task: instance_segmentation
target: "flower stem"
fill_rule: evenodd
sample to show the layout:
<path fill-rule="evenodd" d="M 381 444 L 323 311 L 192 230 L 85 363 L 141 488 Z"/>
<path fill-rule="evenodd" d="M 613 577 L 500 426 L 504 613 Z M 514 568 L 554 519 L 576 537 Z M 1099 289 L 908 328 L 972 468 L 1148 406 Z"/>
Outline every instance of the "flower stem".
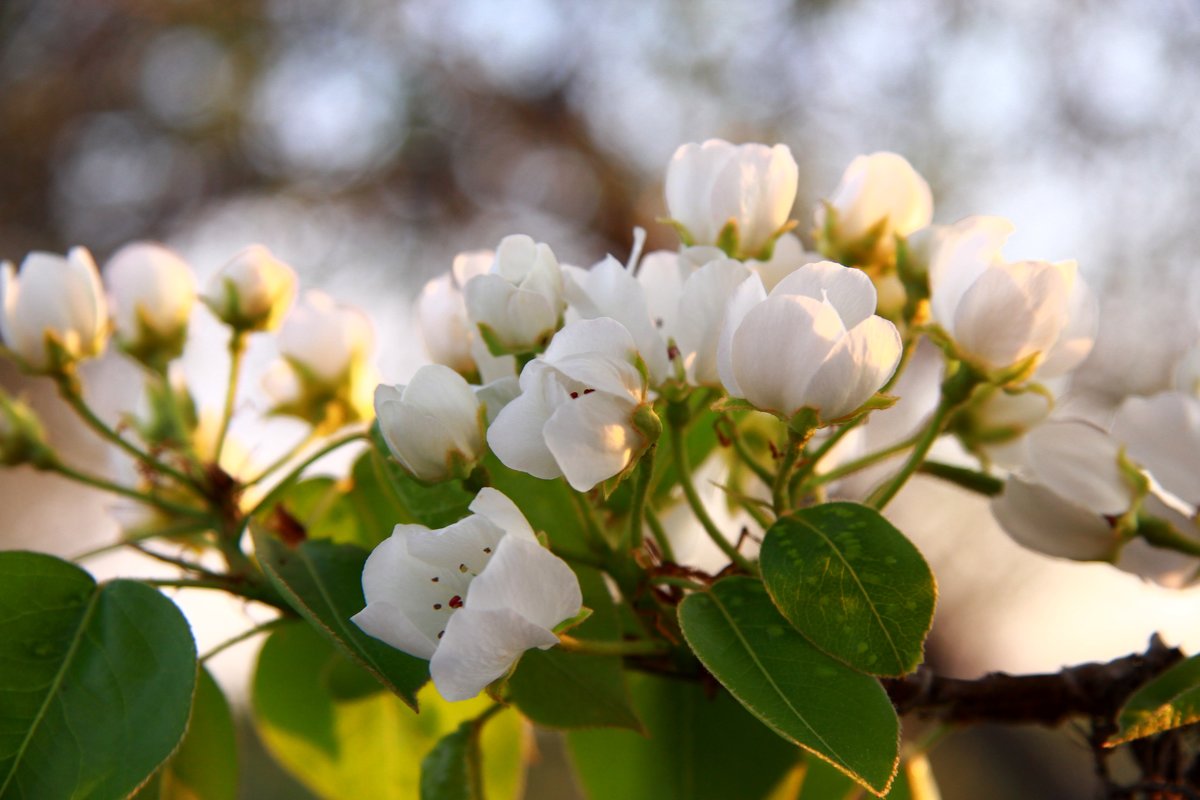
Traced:
<path fill-rule="evenodd" d="M 940 436 L 953 413 L 968 400 L 981 379 L 974 371 L 961 362 L 955 366 L 951 365 L 950 369 L 954 369 L 943 382 L 941 399 L 925 430 L 920 433 L 908 458 L 898 473 L 878 488 L 868 497 L 866 504 L 881 511 L 900 490 L 911 476 L 921 465 L 936 439 Z"/>
<path fill-rule="evenodd" d="M 214 450 L 213 461 L 219 465 L 224 446 L 232 419 L 240 377 L 241 367 L 246 345 L 246 335 L 241 331 L 234 331 L 231 335 L 229 344 L 230 366 L 225 399 L 220 428 Z"/>
<path fill-rule="evenodd" d="M 233 637 L 222 642 L 200 656 L 199 660 L 204 663 L 229 648 L 241 643 L 260 634 L 272 631 L 286 624 L 290 624 L 293 620 L 287 617 L 278 617 L 251 628 Z"/>
<path fill-rule="evenodd" d="M 805 490 L 828 484 L 834 481 L 868 467 L 913 447 L 923 435 L 923 430 L 899 442 L 846 463 L 829 471 L 816 476 L 804 485 Z"/>
<path fill-rule="evenodd" d="M 644 512 L 646 521 L 665 562 L 676 563 L 676 558 L 669 538 L 659 518 L 652 508 L 647 507 Z"/>
<path fill-rule="evenodd" d="M 792 479 L 790 487 L 794 494 L 794 490 L 813 473 L 821 460 L 826 455 L 851 431 L 865 420 L 866 415 L 862 415 L 847 423 L 840 426 L 826 437 L 816 449 L 806 457 L 804 462 L 796 471 Z"/>
<path fill-rule="evenodd" d="M 46 470 L 54 472 L 82 484 L 104 491 L 133 499 L 173 515 L 201 520 L 209 520 L 209 514 L 201 509 L 178 504 L 158 497 L 75 469 L 56 459 L 42 467 Z"/>
<path fill-rule="evenodd" d="M 772 500 L 775 513 L 777 517 L 782 516 L 790 507 L 789 479 L 806 442 L 811 434 L 804 436 L 789 429 L 787 446 L 782 460 L 774 477 L 772 488 Z"/>
<path fill-rule="evenodd" d="M 654 655 L 669 652 L 670 646 L 664 642 L 645 639 L 637 640 L 603 641 L 577 639 L 568 635 L 560 635 L 560 645 L 564 650 L 592 655 L 611 656 L 640 655 Z"/>
<path fill-rule="evenodd" d="M 289 474 L 278 482 L 259 502 L 246 516 L 247 521 L 269 507 L 291 485 L 298 479 L 303 471 L 310 465 L 331 452 L 345 445 L 361 440 L 369 439 L 367 432 L 357 431 L 332 440 L 312 453 L 292 469 Z"/>
<path fill-rule="evenodd" d="M 756 574 L 756 569 L 721 532 L 709 515 L 694 485 L 694 480 L 684 444 L 683 427 L 673 418 L 669 426 L 673 456 L 680 483 L 688 503 L 696 517 L 710 538 L 731 561 L 750 574 Z"/>
<path fill-rule="evenodd" d="M 311 429 L 296 445 L 290 448 L 253 478 L 246 482 L 245 486 L 252 486 L 259 483 L 265 479 L 295 458 L 310 444 L 318 437 L 315 427 Z"/>
<path fill-rule="evenodd" d="M 637 469 L 637 476 L 634 483 L 632 500 L 630 510 L 629 525 L 627 543 L 629 550 L 634 551 L 640 550 L 643 545 L 643 523 L 647 494 L 653 472 L 654 462 L 657 446 L 652 443 L 642 456 Z"/>
<path fill-rule="evenodd" d="M 1004 487 L 1004 481 L 988 474 L 971 469 L 933 461 L 925 461 L 918 470 L 922 473 L 930 475 L 977 493 L 990 497 L 996 496 L 1002 492 Z"/>
<path fill-rule="evenodd" d="M 115 430 L 106 424 L 87 404 L 83 397 L 77 376 L 72 373 L 61 373 L 55 376 L 60 395 L 90 428 L 104 439 L 112 443 L 154 472 L 169 476 L 182 485 L 189 487 L 203 495 L 203 487 L 193 478 L 171 467 L 128 441 Z"/>
<path fill-rule="evenodd" d="M 260 586 L 248 583 L 231 576 L 223 579 L 199 578 L 184 578 L 168 579 L 138 578 L 139 582 L 152 586 L 164 588 L 186 588 L 220 590 L 246 599 L 263 603 L 279 609 L 289 616 L 295 613 L 286 602 L 272 592 L 266 591 Z"/>

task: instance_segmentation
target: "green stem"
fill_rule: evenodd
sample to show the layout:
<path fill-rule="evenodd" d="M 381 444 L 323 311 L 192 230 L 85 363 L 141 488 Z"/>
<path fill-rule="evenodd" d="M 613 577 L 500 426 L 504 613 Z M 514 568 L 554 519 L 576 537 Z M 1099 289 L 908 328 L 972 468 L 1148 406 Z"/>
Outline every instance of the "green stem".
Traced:
<path fill-rule="evenodd" d="M 229 639 L 222 642 L 200 656 L 199 661 L 205 662 L 228 649 L 260 634 L 274 630 L 286 624 L 291 624 L 294 620 L 284 617 L 279 617 L 251 628 Z"/>
<path fill-rule="evenodd" d="M 957 485 L 968 490 L 990 497 L 1000 494 L 1004 488 L 1004 481 L 995 477 L 979 471 L 933 461 L 925 461 L 918 470 L 922 473 L 930 475 Z"/>
<path fill-rule="evenodd" d="M 171 579 L 139 578 L 139 582 L 152 586 L 164 588 L 182 588 L 205 589 L 223 591 L 245 599 L 264 603 L 279 609 L 289 615 L 293 615 L 294 611 L 280 598 L 272 593 L 265 592 L 259 587 L 234 579 L 183 578 Z"/>
<path fill-rule="evenodd" d="M 647 507 L 644 511 L 646 521 L 659 548 L 663 561 L 670 563 L 677 563 L 671 542 L 659 518 L 652 508 Z"/>
<path fill-rule="evenodd" d="M 230 366 L 225 399 L 220 428 L 216 442 L 213 459 L 214 463 L 219 465 L 222 453 L 234 412 L 242 362 L 246 344 L 246 335 L 241 331 L 234 331 L 231 335 L 229 344 Z"/>
<path fill-rule="evenodd" d="M 248 487 L 258 484 L 299 455 L 302 451 L 318 437 L 316 429 L 312 428 L 301 441 L 292 447 L 244 485 Z"/>
<path fill-rule="evenodd" d="M 83 420 L 90 427 L 100 436 L 113 444 L 154 472 L 169 476 L 182 485 L 189 487 L 203 495 L 203 487 L 193 478 L 153 457 L 128 441 L 96 415 L 84 400 L 77 377 L 69 373 L 62 373 L 55 376 L 60 395 Z"/>
<path fill-rule="evenodd" d="M 653 472 L 654 462 L 657 446 L 652 443 L 643 454 L 639 463 L 633 489 L 633 497 L 631 502 L 627 542 L 628 550 L 635 551 L 640 550 L 643 545 L 643 523 L 647 494 Z"/>
<path fill-rule="evenodd" d="M 813 472 L 825 456 L 851 431 L 865 420 L 866 415 L 862 415 L 839 427 L 827 436 L 817 448 L 805 458 L 804 462 L 796 471 L 791 481 L 790 488 L 794 496 L 796 490 Z"/>
<path fill-rule="evenodd" d="M 814 431 L 810 430 L 805 434 L 799 433 L 789 428 L 786 449 L 782 460 L 774 477 L 772 487 L 772 501 L 774 510 L 777 517 L 782 516 L 790 506 L 789 480 L 792 472 L 806 443 Z"/>
<path fill-rule="evenodd" d="M 188 521 L 139 534 L 89 550 L 71 557 L 70 560 L 78 562 L 129 546 L 134 546 L 141 542 L 156 538 L 168 538 L 174 536 L 199 532 L 211 529 L 212 525 L 208 519 L 203 521 Z"/>
<path fill-rule="evenodd" d="M 315 451 L 294 467 L 289 474 L 278 482 L 245 517 L 246 522 L 268 507 L 291 485 L 296 481 L 307 467 L 331 452 L 345 445 L 361 440 L 366 440 L 370 437 L 366 432 L 358 431 L 335 439 Z"/>
<path fill-rule="evenodd" d="M 638 640 L 602 641 L 578 639 L 567 635 L 560 635 L 560 645 L 564 650 L 592 655 L 616 656 L 637 655 L 654 655 L 669 652 L 671 646 L 664 642 L 644 639 Z"/>
<path fill-rule="evenodd" d="M 951 371 L 943 383 L 941 400 L 924 431 L 920 433 L 908 458 L 898 473 L 874 491 L 865 503 L 880 511 L 891 501 L 921 464 L 936 440 L 940 436 L 953 413 L 968 400 L 981 379 L 963 363 L 948 366 Z"/>
<path fill-rule="evenodd" d="M 611 553 L 612 549 L 595 515 L 595 511 L 585 497 L 572 489 L 568 493 L 571 498 L 579 517 L 583 524 L 588 545 L 597 553 Z"/>
<path fill-rule="evenodd" d="M 137 543 L 131 543 L 131 547 L 146 556 L 163 563 L 169 564 L 204 577 L 223 580 L 224 576 L 214 572 L 196 563 L 153 551 Z"/>
<path fill-rule="evenodd" d="M 861 457 L 814 477 L 804 486 L 805 490 L 824 485 L 885 460 L 914 446 L 923 435 L 923 430 L 901 441 L 880 450 Z"/>
<path fill-rule="evenodd" d="M 750 574 L 756 574 L 755 568 L 722 533 L 710 517 L 695 487 L 691 469 L 684 446 L 683 427 L 673 419 L 669 426 L 673 456 L 680 483 L 686 498 L 695 516 L 711 539 L 731 561 Z"/>
<path fill-rule="evenodd" d="M 201 509 L 177 504 L 147 493 L 109 481 L 99 477 L 87 474 L 68 466 L 60 461 L 56 460 L 43 466 L 45 470 L 55 472 L 65 477 L 88 486 L 104 491 L 126 497 L 151 506 L 170 514 L 197 519 L 210 520 L 209 514 Z"/>
<path fill-rule="evenodd" d="M 772 486 L 774 477 L 762 464 L 757 461 L 749 450 L 730 419 L 731 432 L 729 436 L 734 448 L 735 452 L 743 463 L 762 481 L 765 486 Z"/>

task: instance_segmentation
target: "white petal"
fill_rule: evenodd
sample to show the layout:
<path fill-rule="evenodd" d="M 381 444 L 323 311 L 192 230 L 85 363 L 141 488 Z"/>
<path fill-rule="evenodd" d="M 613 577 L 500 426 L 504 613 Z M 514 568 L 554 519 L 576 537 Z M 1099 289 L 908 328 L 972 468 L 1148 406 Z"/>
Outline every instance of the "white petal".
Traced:
<path fill-rule="evenodd" d="M 393 647 L 417 658 L 430 659 L 436 650 L 436 631 L 433 639 L 413 623 L 398 606 L 383 601 L 377 601 L 369 604 L 349 619 L 368 635 L 384 642 Z"/>
<path fill-rule="evenodd" d="M 453 260 L 450 275 L 453 279 L 454 285 L 460 289 L 472 278 L 489 272 L 495 260 L 496 254 L 491 250 L 478 250 L 458 253 Z"/>
<path fill-rule="evenodd" d="M 787 221 L 794 203 L 798 180 L 798 167 L 788 147 L 781 144 L 770 147 L 760 144 L 745 144 L 736 148 L 734 157 L 721 166 L 711 199 L 710 218 L 718 233 L 726 220 L 735 219 L 739 227 L 739 251 L 752 254 L 761 250 L 771 235 Z"/>
<path fill-rule="evenodd" d="M 1114 420 L 1113 436 L 1126 446 L 1129 456 L 1148 470 L 1159 484 L 1185 502 L 1192 504 L 1200 503 L 1200 398 L 1177 392 L 1167 392 L 1150 398 L 1130 397 L 1123 403 Z"/>
<path fill-rule="evenodd" d="M 484 516 L 473 514 L 441 529 L 414 531 L 408 535 L 408 551 L 410 555 L 445 572 L 468 576 L 478 575 L 484 571 L 505 533 L 503 529 Z"/>
<path fill-rule="evenodd" d="M 731 396 L 744 398 L 744 394 L 738 384 L 733 367 L 733 336 L 750 310 L 766 299 L 766 290 L 757 275 L 752 275 L 738 286 L 725 308 L 717 349 L 717 371 L 724 386 Z"/>
<path fill-rule="evenodd" d="M 822 261 L 803 265 L 781 281 L 772 292 L 770 296 L 789 295 L 801 295 L 821 301 L 826 299 L 837 311 L 847 329 L 854 327 L 875 313 L 877 299 L 876 290 L 870 278 L 862 270 L 849 268 L 830 261 Z"/>
<path fill-rule="evenodd" d="M 635 448 L 642 444 L 641 437 L 630 423 L 636 404 L 627 399 L 601 392 L 595 392 L 564 403 L 557 408 L 544 427 L 545 442 L 571 486 L 579 491 L 587 491 L 602 481 L 617 474 L 629 464 Z"/>
<path fill-rule="evenodd" d="M 473 610 L 465 608 L 452 616 L 439 645 L 430 662 L 431 677 L 441 696 L 450 701 L 466 700 L 475 696 L 490 683 L 503 675 L 525 651 L 533 647 L 551 647 L 559 641 L 550 630 L 536 626 L 511 610 Z"/>
<path fill-rule="evenodd" d="M 736 146 L 722 140 L 710 139 L 701 144 L 691 143 L 680 146 L 675 152 L 668 166 L 665 182 L 665 194 L 670 217 L 686 226 L 696 244 L 713 244 L 726 220 L 713 218 L 712 203 L 715 186 L 724 166 L 735 158 Z"/>
<path fill-rule="evenodd" d="M 742 396 L 760 409 L 789 417 L 807 404 L 807 389 L 816 371 L 845 333 L 836 311 L 827 304 L 800 295 L 781 295 L 766 299 L 748 313 L 734 335 L 732 345 L 732 369 Z"/>
<path fill-rule="evenodd" d="M 534 531 L 525 517 L 513 501 L 501 492 L 488 486 L 479 491 L 469 507 L 472 512 L 486 518 L 510 536 L 536 542 Z"/>
<path fill-rule="evenodd" d="M 1018 262 L 992 266 L 966 291 L 956 311 L 951 332 L 956 343 L 965 354 L 992 368 L 1007 367 L 1035 353 L 1048 351 L 1066 324 L 1069 287 L 1059 271 L 1047 262 Z"/>
<path fill-rule="evenodd" d="M 1039 482 L 1069 501 L 1097 514 L 1119 515 L 1128 510 L 1132 501 L 1132 490 L 1123 477 L 1118 462 L 1119 444 L 1101 430 L 1085 422 L 1072 420 L 1046 422 L 1029 433 L 1027 440 L 1029 466 Z"/>
<path fill-rule="evenodd" d="M 679 318 L 676 335 L 676 343 L 694 381 L 701 385 L 719 385 L 722 380 L 717 368 L 717 353 L 726 316 L 725 312 L 731 297 L 737 296 L 739 286 L 750 278 L 751 272 L 740 262 L 725 258 L 707 263 L 688 277 L 678 298 Z M 758 302 L 757 289 L 761 283 L 746 290 L 754 293 L 754 302 Z"/>
<path fill-rule="evenodd" d="M 1038 378 L 1047 378 L 1062 375 L 1076 368 L 1087 358 L 1095 343 L 1099 318 L 1099 304 L 1095 295 L 1079 275 L 1075 261 L 1056 262 L 1055 266 L 1067 277 L 1070 288 L 1067 304 L 1068 319 L 1053 346 L 1049 349 L 1037 371 Z"/>
<path fill-rule="evenodd" d="M 936 226 L 930 247 L 929 276 L 931 295 L 931 309 L 934 319 L 949 330 L 954 324 L 956 310 L 965 292 L 999 256 L 1000 250 L 1015 228 L 1011 222 L 1003 218 L 987 216 L 967 217 L 952 226 Z"/>
<path fill-rule="evenodd" d="M 479 402 L 485 406 L 488 425 L 494 422 L 502 409 L 519 395 L 521 391 L 518 379 L 512 375 L 488 382 L 482 386 L 472 387 Z"/>
<path fill-rule="evenodd" d="M 894 373 L 902 351 L 900 335 L 892 323 L 877 316 L 870 316 L 851 330 L 840 340 L 813 377 L 806 390 L 806 405 L 819 409 L 822 420 L 832 420 L 849 414 L 869 399 Z"/>
<path fill-rule="evenodd" d="M 557 332 L 544 353 L 543 358 L 552 364 L 568 357 L 585 354 L 606 356 L 618 361 L 631 362 L 636 354 L 636 345 L 629 331 L 617 321 L 609 318 L 600 318 L 574 322 L 565 326 Z"/>
<path fill-rule="evenodd" d="M 551 479 L 563 475 L 545 442 L 543 428 L 558 404 L 557 396 L 563 392 L 551 375 L 546 375 L 552 369 L 538 360 L 527 365 L 521 376 L 522 394 L 504 407 L 487 432 L 488 444 L 499 460 L 510 468 L 544 479 Z"/>
<path fill-rule="evenodd" d="M 1026 547 L 1048 555 L 1079 560 L 1103 560 L 1110 557 L 1119 543 L 1118 536 L 1097 512 L 1072 503 L 1043 486 L 1028 483 L 1016 478 L 1010 478 L 1003 493 L 991 502 L 992 513 L 1003 529 L 1016 541 Z"/>
<path fill-rule="evenodd" d="M 822 255 L 805 250 L 799 238 L 790 232 L 781 236 L 776 242 L 770 259 L 766 261 L 751 260 L 745 263 L 758 274 L 768 292 L 772 291 L 780 281 L 804 264 L 822 261 Z"/>
<path fill-rule="evenodd" d="M 648 311 L 652 322 L 664 340 L 675 335 L 679 311 L 680 295 L 685 279 L 691 271 L 690 265 L 685 265 L 676 252 L 668 251 L 657 251 L 644 255 L 637 269 L 636 279 L 643 289 Z"/>
<path fill-rule="evenodd" d="M 474 365 L 471 349 L 472 330 L 467 318 L 466 306 L 461 291 L 454 286 L 451 275 L 446 274 L 426 283 L 417 301 L 417 313 L 419 328 L 428 354 L 435 363 L 443 364 L 461 372 L 468 372 Z"/>
<path fill-rule="evenodd" d="M 624 326 L 630 333 L 655 383 L 667 379 L 668 362 L 666 344 L 650 317 L 642 284 L 614 257 L 610 256 L 589 270 L 574 269 L 567 271 L 565 282 L 566 297 L 583 319 L 612 318 Z"/>
<path fill-rule="evenodd" d="M 881 220 L 886 219 L 888 223 L 885 233 L 894 232 L 903 236 L 929 224 L 932 213 L 932 196 L 928 184 L 902 156 L 888 152 L 877 152 L 872 154 L 856 157 L 847 168 L 829 202 L 838 212 L 839 229 L 843 238 L 850 240 L 860 237 Z M 818 212 L 818 225 L 823 223 L 823 213 Z"/>
<path fill-rule="evenodd" d="M 578 614 L 583 603 L 577 576 L 563 560 L 532 540 L 507 536 L 501 543 L 486 570 L 471 583 L 466 600 L 466 610 L 512 610 L 537 626 L 549 629 Z"/>

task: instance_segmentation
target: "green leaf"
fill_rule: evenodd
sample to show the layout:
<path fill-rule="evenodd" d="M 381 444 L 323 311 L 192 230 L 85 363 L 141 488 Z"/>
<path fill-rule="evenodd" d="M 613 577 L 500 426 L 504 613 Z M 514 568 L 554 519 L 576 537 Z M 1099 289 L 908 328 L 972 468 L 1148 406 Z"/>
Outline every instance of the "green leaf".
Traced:
<path fill-rule="evenodd" d="M 1118 730 L 1105 744 L 1110 747 L 1200 721 L 1200 654 L 1178 663 L 1137 690 L 1125 703 L 1117 717 Z"/>
<path fill-rule="evenodd" d="M 751 712 L 780 735 L 833 764 L 877 794 L 886 794 L 898 764 L 899 722 L 880 683 L 825 655 L 789 626 L 777 612 L 760 581 L 737 576 L 718 582 L 707 592 L 690 594 L 680 605 L 680 622 L 686 639 L 705 667 Z"/>
<path fill-rule="evenodd" d="M 913 671 L 923 658 L 923 642 L 932 622 L 937 587 L 928 565 L 912 543 L 875 510 L 855 503 L 829 503 L 800 510 L 777 521 L 767 532 L 760 555 L 763 580 L 776 606 L 794 627 L 820 649 L 855 668 L 876 675 L 898 676 Z"/>
<path fill-rule="evenodd" d="M 625 730 L 601 729 L 572 731 L 568 735 L 569 748 L 581 783 L 591 800 L 664 800 L 758 800 L 767 796 L 771 789 L 798 759 L 798 750 L 763 726 L 725 692 L 698 683 L 639 674 L 629 676 L 637 710 L 648 732 L 644 735 Z"/>
<path fill-rule="evenodd" d="M 347 655 L 415 709 L 416 691 L 428 680 L 428 663 L 404 653 L 364 633 L 349 619 L 365 606 L 361 583 L 362 570 L 368 554 L 358 547 L 317 540 L 305 541 L 292 550 L 265 531 L 252 526 L 252 534 L 257 558 L 265 573 L 291 606 Z"/>
<path fill-rule="evenodd" d="M 599 656 L 567 652 L 559 648 L 544 651 L 535 649 L 525 653 L 508 682 L 512 701 L 529 719 L 543 726 L 555 728 L 573 728 L 607 726 L 642 730 L 641 723 L 633 709 L 621 658 L 613 656 Z M 615 606 L 599 572 L 586 568 L 577 568 L 585 604 L 594 613 L 578 627 L 576 634 L 582 638 L 594 640 L 615 640 L 620 638 L 620 627 Z"/>
<path fill-rule="evenodd" d="M 465 490 L 460 481 L 449 481 L 428 485 L 422 484 L 411 476 L 391 457 L 376 422 L 371 429 L 371 445 L 356 463 L 353 475 L 355 482 L 375 483 L 387 496 L 393 518 L 385 521 L 386 529 L 381 538 L 386 538 L 395 524 L 415 522 L 433 528 L 444 527 L 466 516 L 474 494 Z"/>
<path fill-rule="evenodd" d="M 259 735 L 274 757 L 318 796 L 335 800 L 366 798 L 373 800 L 409 800 L 418 796 L 420 784 L 419 764 L 439 740 L 493 705 L 487 697 L 456 703 L 445 703 L 430 684 L 418 694 L 422 713 L 416 715 L 396 697 L 383 691 L 354 698 L 343 697 L 330 686 L 335 677 L 358 668 L 309 626 L 299 623 L 277 629 L 269 636 L 259 656 L 252 689 L 252 710 Z M 522 726 L 518 714 L 506 710 L 490 720 L 482 735 L 482 748 L 486 755 L 483 772 L 489 800 L 506 800 L 517 795 L 523 770 Z"/>
<path fill-rule="evenodd" d="M 120 579 L 100 586 L 83 569 L 48 555 L 24 552 L 0 552 L 0 796 L 7 800 L 52 800 L 81 797 L 118 798 L 131 794 L 166 760 L 184 736 L 196 682 L 196 650 L 187 621 L 171 601 L 145 584 Z"/>
<path fill-rule="evenodd" d="M 478 789 L 478 772 L 480 764 L 479 743 L 479 727 L 472 721 L 464 723 L 454 732 L 441 739 L 422 761 L 420 794 L 421 800 L 483 800 L 482 793 Z"/>
<path fill-rule="evenodd" d="M 234 724 L 229 705 L 223 693 L 208 671 L 201 665 L 188 730 L 179 748 L 149 784 L 137 794 L 136 800 L 234 800 L 237 795 L 237 744 Z"/>
<path fill-rule="evenodd" d="M 356 544 L 370 549 L 390 533 L 390 527 L 381 537 L 376 530 L 365 531 L 355 506 L 336 480 L 323 476 L 303 480 L 287 488 L 280 500 L 290 515 L 303 526 L 309 538 L 329 540 L 338 543 Z"/>

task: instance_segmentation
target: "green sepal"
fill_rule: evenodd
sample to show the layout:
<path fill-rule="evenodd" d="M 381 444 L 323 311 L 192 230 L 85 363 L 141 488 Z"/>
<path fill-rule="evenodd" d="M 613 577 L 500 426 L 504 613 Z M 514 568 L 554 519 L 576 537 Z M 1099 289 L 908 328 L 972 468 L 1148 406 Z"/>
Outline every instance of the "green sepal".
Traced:
<path fill-rule="evenodd" d="M 655 222 L 667 225 L 673 229 L 679 237 L 684 247 L 691 247 L 695 245 L 695 240 L 688 228 L 679 221 L 668 217 L 658 217 Z"/>
<path fill-rule="evenodd" d="M 749 254 L 747 257 L 751 259 L 763 262 L 769 261 L 773 256 L 775 247 L 779 238 L 783 235 L 795 229 L 798 225 L 797 220 L 788 220 L 771 234 L 770 236 L 760 249 L 755 254 Z"/>
<path fill-rule="evenodd" d="M 186 320 L 167 336 L 158 331 L 148 322 L 143 309 L 139 306 L 135 311 L 136 333 L 133 337 L 116 337 L 118 346 L 127 355 L 145 366 L 151 371 L 158 374 L 165 374 L 169 364 L 181 355 L 187 340 L 188 325 Z"/>
<path fill-rule="evenodd" d="M 818 251 L 831 260 L 844 265 L 860 267 L 872 264 L 876 261 L 878 246 L 888 223 L 887 217 L 878 220 L 868 231 L 858 238 L 848 241 L 843 240 L 840 228 L 837 211 L 827 200 L 821 200 L 825 213 L 823 226 L 814 232 Z"/>
<path fill-rule="evenodd" d="M 574 616 L 562 621 L 551 630 L 556 634 L 562 634 L 580 625 L 592 616 L 593 610 L 586 606 L 582 606 L 580 612 Z"/>
<path fill-rule="evenodd" d="M 743 398 L 738 398 L 727 396 L 719 399 L 711 406 L 711 410 L 715 412 L 746 411 L 758 411 L 759 409 L 747 400 Z"/>
<path fill-rule="evenodd" d="M 722 250 L 728 257 L 737 259 L 739 255 L 740 235 L 738 222 L 735 218 L 730 218 L 719 231 L 716 239 L 715 246 Z"/>
<path fill-rule="evenodd" d="M 506 344 L 492 327 L 485 323 L 478 323 L 477 328 L 483 341 L 492 355 L 498 357 L 512 355 L 518 358 L 518 372 L 539 353 L 543 352 L 556 332 L 563 326 L 563 320 L 561 314 L 554 329 L 540 336 L 532 348 L 528 347 L 516 347 Z"/>
<path fill-rule="evenodd" d="M 57 457 L 45 438 L 44 430 L 37 416 L 29 406 L 0 389 L 0 465 L 13 467 L 27 463 L 39 469 L 44 469 L 53 465 Z"/>

